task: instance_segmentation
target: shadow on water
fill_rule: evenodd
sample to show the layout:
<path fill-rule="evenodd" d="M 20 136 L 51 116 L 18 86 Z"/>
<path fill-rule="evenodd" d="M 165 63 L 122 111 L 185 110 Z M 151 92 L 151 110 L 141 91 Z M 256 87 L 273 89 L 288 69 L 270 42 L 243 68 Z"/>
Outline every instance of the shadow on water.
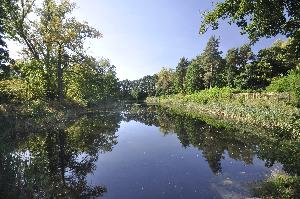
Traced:
<path fill-rule="evenodd" d="M 300 175 L 299 143 L 292 141 L 257 137 L 243 129 L 237 129 L 230 127 L 217 128 L 204 122 L 184 116 L 180 116 L 155 106 L 137 105 L 121 105 L 123 106 L 109 112 L 106 108 L 102 113 L 86 115 L 71 123 L 64 129 L 54 129 L 50 131 L 23 131 L 27 121 L 19 121 L 14 118 L 1 118 L 0 127 L 0 198 L 92 198 L 99 197 L 109 190 L 103 185 L 91 186 L 87 180 L 87 176 L 95 171 L 97 161 L 101 154 L 112 151 L 114 146 L 118 144 L 118 138 L 116 134 L 120 126 L 121 121 L 127 122 L 134 121 L 150 126 L 157 126 L 164 135 L 175 134 L 181 144 L 185 148 L 193 147 L 201 151 L 211 170 L 216 175 L 222 174 L 222 161 L 226 155 L 235 160 L 241 161 L 247 165 L 252 165 L 255 158 L 265 161 L 265 167 L 270 167 L 277 163 L 281 163 L 284 171 L 295 175 Z"/>

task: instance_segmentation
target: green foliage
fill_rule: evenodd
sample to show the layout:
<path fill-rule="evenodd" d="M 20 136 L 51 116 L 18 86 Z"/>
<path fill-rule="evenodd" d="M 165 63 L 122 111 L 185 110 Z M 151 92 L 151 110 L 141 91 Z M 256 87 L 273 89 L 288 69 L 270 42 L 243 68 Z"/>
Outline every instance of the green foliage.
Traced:
<path fill-rule="evenodd" d="M 46 85 L 45 96 L 50 99 L 59 98 L 61 101 L 64 97 L 65 92 L 64 83 L 64 71 L 73 66 L 79 64 L 81 60 L 86 58 L 84 44 L 85 40 L 89 38 L 98 38 L 102 36 L 100 32 L 91 27 L 86 23 L 81 23 L 71 16 L 76 5 L 67 0 L 63 0 L 59 2 L 52 0 L 45 0 L 40 4 L 35 4 L 35 1 L 29 0 L 25 1 L 17 0 L 12 1 L 4 0 L 4 9 L 6 16 L 4 23 L 5 25 L 5 31 L 8 37 L 20 43 L 25 46 L 23 50 L 25 59 L 35 62 L 39 64 L 39 69 L 43 75 L 43 79 Z"/>
<path fill-rule="evenodd" d="M 271 72 L 272 73 L 268 74 L 270 78 L 287 75 L 289 70 L 295 69 L 295 68 L 297 64 L 297 59 L 298 59 L 294 52 L 290 47 L 289 45 L 291 44 L 291 39 L 286 40 L 288 41 L 284 41 L 278 40 L 275 42 L 273 44 L 270 48 L 261 49 L 258 53 L 257 58 L 258 62 L 264 63 L 270 65 L 271 67 Z"/>
<path fill-rule="evenodd" d="M 237 48 L 233 48 L 228 50 L 225 58 L 226 62 L 226 69 L 225 75 L 227 86 L 232 87 L 234 87 L 234 81 L 238 73 L 239 59 L 239 52 Z"/>
<path fill-rule="evenodd" d="M 293 100 L 294 104 L 300 106 L 300 72 L 295 70 L 293 71 L 291 71 L 288 76 L 277 78 L 272 81 L 270 85 L 270 86 L 267 87 L 267 90 L 271 92 L 288 92 L 292 93 L 294 98 Z"/>
<path fill-rule="evenodd" d="M 233 89 L 228 88 L 230 87 L 219 88 L 215 87 L 211 89 L 206 89 L 199 92 L 193 93 L 195 94 L 188 95 L 184 97 L 185 100 L 199 103 L 204 104 L 211 103 L 215 102 L 228 101 L 232 98 Z"/>
<path fill-rule="evenodd" d="M 35 99 L 45 99 L 46 97 L 46 87 L 45 74 L 40 63 L 39 62 L 34 60 L 30 61 L 23 61 L 21 60 L 16 62 L 13 66 L 13 68 L 16 74 L 15 74 L 13 78 L 21 78 L 27 85 L 29 90 L 32 90 L 32 96 L 33 94 Z M 52 84 L 51 87 L 54 87 L 54 84 Z"/>
<path fill-rule="evenodd" d="M 0 96 L 1 102 L 7 102 L 9 101 L 14 102 L 18 102 L 30 100 L 32 98 L 28 97 L 31 95 L 28 92 L 28 87 L 26 83 L 22 80 L 20 79 L 14 79 L 10 80 L 4 80 L 0 81 Z"/>
<path fill-rule="evenodd" d="M 128 99 L 132 98 L 131 93 L 132 88 L 133 84 L 132 86 L 132 81 L 131 81 L 127 79 L 126 80 L 120 81 L 119 84 L 120 92 L 120 96 L 118 96 L 122 99 Z"/>
<path fill-rule="evenodd" d="M 244 77 L 243 73 L 245 73 L 246 69 L 247 63 L 252 62 L 254 58 L 254 55 L 249 44 L 245 44 L 239 48 L 235 48 L 229 49 L 227 53 L 225 58 L 226 62 L 225 72 L 224 73 L 226 85 L 230 87 L 234 87 L 247 88 L 247 86 L 243 86 L 247 80 L 243 79 L 248 77 L 247 76 L 246 74 Z"/>
<path fill-rule="evenodd" d="M 279 198 L 284 199 L 291 199 L 300 198 L 300 178 L 297 176 L 289 176 L 283 173 L 273 173 L 267 180 L 259 183 L 259 187 L 254 188 L 253 190 L 256 197 L 259 197 L 271 199 L 275 199 Z"/>
<path fill-rule="evenodd" d="M 276 1 L 270 0 L 263 1 L 259 0 L 226 0 L 215 4 L 215 8 L 211 11 L 204 14 L 204 18 L 201 25 L 200 30 L 201 33 L 205 33 L 210 26 L 214 29 L 217 29 L 219 24 L 219 19 L 229 19 L 229 24 L 234 23 L 238 25 L 241 29 L 243 33 L 247 33 L 251 41 L 257 41 L 259 38 L 266 37 L 276 36 L 277 34 L 281 34 L 289 36 L 294 35 L 300 30 L 299 2 L 292 0 L 283 1 L 277 0 Z"/>
<path fill-rule="evenodd" d="M 0 6 L 0 80 L 5 78 L 9 77 L 10 73 L 10 68 L 8 65 L 9 59 L 9 55 L 6 43 L 4 40 L 4 31 L 3 22 L 5 18 L 4 7 L 4 5 L 1 1 Z"/>
<path fill-rule="evenodd" d="M 174 93 L 174 83 L 175 75 L 173 70 L 172 69 L 162 68 L 162 70 L 157 74 L 157 78 L 156 89 L 157 95 L 169 95 Z"/>
<path fill-rule="evenodd" d="M 209 115 L 213 117 L 229 120 L 244 124 L 260 127 L 264 129 L 277 129 L 275 136 L 287 138 L 291 138 L 300 139 L 300 125 L 299 121 L 300 113 L 298 108 L 289 105 L 282 101 L 272 100 L 263 96 L 261 98 L 257 96 L 248 100 L 246 97 L 239 94 L 235 94 L 236 90 L 228 88 L 213 88 L 189 95 L 184 96 L 182 95 L 163 97 L 156 99 L 151 98 L 146 101 L 153 103 L 158 103 L 164 107 L 168 107 L 177 111 L 198 117 L 204 115 Z"/>
<path fill-rule="evenodd" d="M 33 61 L 18 61 L 12 66 L 15 74 L 9 79 L 1 81 L 1 87 L 0 91 L 3 95 L 3 98 L 7 99 L 3 101 L 8 103 L 11 99 L 14 102 L 19 102 L 40 99 L 45 99 L 46 95 L 45 90 L 46 92 L 46 84 L 44 80 L 44 75 L 39 62 Z"/>
<path fill-rule="evenodd" d="M 115 66 L 110 64 L 109 60 L 105 59 L 98 61 L 92 58 L 87 62 L 80 64 L 74 66 L 67 71 L 66 72 L 66 96 L 71 99 L 83 105 L 94 105 L 100 102 L 111 99 L 115 98 L 117 96 L 118 88 L 118 80 L 116 77 Z"/>
<path fill-rule="evenodd" d="M 192 93 L 203 89 L 204 87 L 204 82 L 203 78 L 204 72 L 200 62 L 200 58 L 199 55 L 196 59 L 192 60 L 191 64 L 189 65 L 185 79 L 184 88 L 186 93 Z"/>
<path fill-rule="evenodd" d="M 258 63 L 254 62 L 256 63 L 250 63 L 245 65 L 245 66 L 235 81 L 235 85 L 237 85 L 237 87 L 241 89 L 245 89 L 258 90 L 258 89 L 263 88 L 263 89 L 267 86 L 268 86 L 271 81 L 270 75 L 271 71 L 271 67 L 269 64 L 260 62 Z"/>
<path fill-rule="evenodd" d="M 138 100 L 141 96 L 141 89 L 139 87 L 135 87 L 131 90 L 131 94 L 134 99 Z"/>
<path fill-rule="evenodd" d="M 175 89 L 177 93 L 183 93 L 184 91 L 184 86 L 187 70 L 190 63 L 185 57 L 182 57 L 176 68 L 175 75 L 175 80 L 174 85 L 175 83 Z"/>
<path fill-rule="evenodd" d="M 154 76 L 147 75 L 140 79 L 131 81 L 129 80 L 124 80 L 119 82 L 120 95 L 119 93 L 120 100 L 121 99 L 125 99 L 129 100 L 134 99 L 139 100 L 143 100 L 150 96 L 155 96 L 156 92 L 156 89 L 157 75 L 152 75 Z"/>
<path fill-rule="evenodd" d="M 211 88 L 216 86 L 220 87 L 224 85 L 224 80 L 223 73 L 225 65 L 223 58 L 221 56 L 222 52 L 220 51 L 219 50 L 219 39 L 218 39 L 214 36 L 212 36 L 209 40 L 204 51 L 201 55 L 200 61 L 201 65 L 202 66 L 204 71 L 203 78 L 204 84 L 206 88 Z"/>

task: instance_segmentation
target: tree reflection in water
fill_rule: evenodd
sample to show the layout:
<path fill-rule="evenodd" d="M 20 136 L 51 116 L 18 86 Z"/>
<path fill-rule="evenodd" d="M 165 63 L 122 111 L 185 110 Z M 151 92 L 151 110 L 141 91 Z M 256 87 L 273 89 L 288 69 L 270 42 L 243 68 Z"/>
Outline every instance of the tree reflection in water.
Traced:
<path fill-rule="evenodd" d="M 88 174 L 93 172 L 96 167 L 95 162 L 97 161 L 99 152 L 111 151 L 114 145 L 118 143 L 115 134 L 118 129 L 121 118 L 119 113 L 109 113 L 104 115 L 86 116 L 81 118 L 65 129 L 53 129 L 53 131 L 34 133 L 29 134 L 25 141 L 9 139 L 10 138 L 1 140 L 0 187 L 0 194 L 2 198 L 92 198 L 101 196 L 106 190 L 105 186 L 97 186 L 93 187 L 89 186 L 86 179 Z M 19 135 L 23 133 L 13 130 L 9 131 L 3 125 L 1 130 L 8 132 L 6 135 Z M 9 125 L 8 127 L 15 127 L 15 125 Z M 11 139 L 16 136 L 10 136 Z"/>
<path fill-rule="evenodd" d="M 265 132 L 267 136 L 262 138 L 246 127 L 242 128 L 236 128 L 232 126 L 214 127 L 220 125 L 208 124 L 197 119 L 194 119 L 188 116 L 181 116 L 170 111 L 156 106 L 139 106 L 139 108 L 135 107 L 128 111 L 125 117 L 127 121 L 134 120 L 149 125 L 153 125 L 160 128 L 160 131 L 165 134 L 171 133 L 175 133 L 180 141 L 183 147 L 187 147 L 192 146 L 197 148 L 201 151 L 203 156 L 207 161 L 213 173 L 217 175 L 222 172 L 221 160 L 224 158 L 225 153 L 227 153 L 231 159 L 242 161 L 246 164 L 253 164 L 254 157 L 258 157 L 260 159 L 265 161 L 267 167 L 272 167 L 277 161 L 283 165 L 283 170 L 287 172 L 287 173 L 299 175 L 300 173 L 300 144 L 298 141 L 288 140 L 284 140 L 272 137 L 273 133 Z"/>
<path fill-rule="evenodd" d="M 105 186 L 90 186 L 87 180 L 87 175 L 92 173 L 96 168 L 95 164 L 100 154 L 111 151 L 117 143 L 117 132 L 121 121 L 137 121 L 149 126 L 153 125 L 159 128 L 162 134 L 175 133 L 184 148 L 192 146 L 199 149 L 206 160 L 213 173 L 217 175 L 223 172 L 221 162 L 226 153 L 233 159 L 242 161 L 247 164 L 252 164 L 255 156 L 266 162 L 266 166 L 270 167 L 276 162 L 280 162 L 286 172 L 300 175 L 299 142 L 288 140 L 281 140 L 270 137 L 262 139 L 245 129 L 237 129 L 225 127 L 217 128 L 204 122 L 185 116 L 180 116 L 155 106 L 147 106 L 127 105 L 112 112 L 106 111 L 102 113 L 87 115 L 70 124 L 64 129 L 59 128 L 44 132 L 27 132 L 17 120 L 10 118 L 2 118 L 0 122 L 0 198 L 92 198 L 101 196 L 107 191 Z"/>

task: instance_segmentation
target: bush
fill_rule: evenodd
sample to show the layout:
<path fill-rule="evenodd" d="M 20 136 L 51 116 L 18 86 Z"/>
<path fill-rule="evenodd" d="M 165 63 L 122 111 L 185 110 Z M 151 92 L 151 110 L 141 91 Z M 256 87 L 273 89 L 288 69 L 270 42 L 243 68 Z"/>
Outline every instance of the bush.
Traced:
<path fill-rule="evenodd" d="M 267 87 L 267 91 L 272 92 L 289 92 L 293 95 L 293 99 L 292 100 L 293 104 L 300 106 L 300 71 L 298 71 L 294 70 L 296 71 L 291 71 L 288 76 L 283 77 L 275 79 L 271 82 L 270 86 Z"/>
<path fill-rule="evenodd" d="M 41 87 L 37 84 L 29 83 L 22 79 L 16 78 L 12 79 L 11 79 L 0 81 L 0 102 L 4 103 L 8 102 L 12 102 L 16 103 L 26 101 L 34 100 L 38 99 L 42 99 L 45 97 L 44 94 L 45 92 L 42 87 Z"/>
<path fill-rule="evenodd" d="M 195 102 L 203 104 L 206 104 L 211 102 L 222 101 L 229 101 L 231 98 L 234 91 L 234 90 L 228 87 L 220 88 L 214 87 L 216 88 L 202 90 L 202 91 L 189 95 L 185 96 L 186 100 Z"/>
<path fill-rule="evenodd" d="M 7 102 L 10 100 L 12 100 L 14 102 L 21 101 L 25 100 L 29 98 L 28 95 L 29 95 L 27 91 L 28 90 L 26 85 L 25 82 L 19 79 L 14 79 L 10 80 L 6 80 L 0 81 L 0 102 Z"/>

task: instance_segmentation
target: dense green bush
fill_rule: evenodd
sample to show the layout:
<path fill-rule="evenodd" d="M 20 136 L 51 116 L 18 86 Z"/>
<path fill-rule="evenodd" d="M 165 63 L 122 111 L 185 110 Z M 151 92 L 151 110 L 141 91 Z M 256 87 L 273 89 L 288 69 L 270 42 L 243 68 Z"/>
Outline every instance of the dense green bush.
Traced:
<path fill-rule="evenodd" d="M 29 86 L 24 80 L 18 79 L 9 79 L 11 80 L 6 80 L 0 81 L 0 102 L 4 102 L 4 103 L 9 101 L 16 102 L 27 101 L 38 97 L 37 94 L 38 93 L 36 88 L 32 87 Z"/>
<path fill-rule="evenodd" d="M 267 91 L 274 92 L 289 92 L 292 94 L 293 98 L 292 100 L 295 105 L 299 106 L 300 104 L 300 71 L 294 70 L 295 71 L 291 71 L 288 76 L 278 78 L 274 79 L 270 85 L 270 86 L 267 87 Z"/>

